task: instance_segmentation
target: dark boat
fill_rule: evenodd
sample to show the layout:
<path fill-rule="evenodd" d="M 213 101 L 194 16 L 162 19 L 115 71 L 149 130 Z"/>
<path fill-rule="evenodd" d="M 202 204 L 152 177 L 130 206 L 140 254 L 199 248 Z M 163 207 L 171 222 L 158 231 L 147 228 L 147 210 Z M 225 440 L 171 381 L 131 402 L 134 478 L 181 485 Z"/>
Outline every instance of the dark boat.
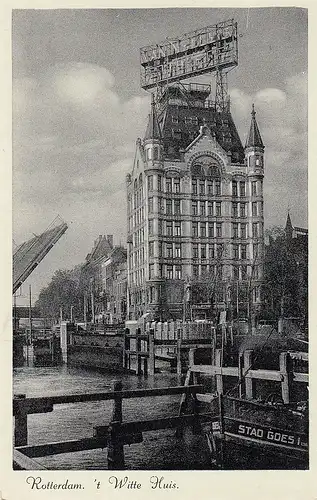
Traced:
<path fill-rule="evenodd" d="M 309 428 L 308 411 L 308 402 L 286 404 L 280 403 L 266 403 L 223 395 L 219 395 L 212 403 L 215 412 L 219 413 L 219 419 L 213 422 L 207 435 L 208 442 L 214 461 L 222 468 L 226 469 L 235 468 L 248 469 L 307 469 L 309 462 L 308 432 Z"/>

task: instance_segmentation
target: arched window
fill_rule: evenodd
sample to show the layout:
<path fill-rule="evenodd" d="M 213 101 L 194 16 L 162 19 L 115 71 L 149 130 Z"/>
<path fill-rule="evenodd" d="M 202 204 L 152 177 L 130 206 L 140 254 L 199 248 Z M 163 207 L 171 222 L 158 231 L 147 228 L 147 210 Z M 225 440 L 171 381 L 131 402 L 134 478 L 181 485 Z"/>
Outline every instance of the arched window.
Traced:
<path fill-rule="evenodd" d="M 138 186 L 137 179 L 135 179 L 134 184 L 134 190 L 137 190 Z"/>
<path fill-rule="evenodd" d="M 220 173 L 219 168 L 217 164 L 213 164 L 208 168 L 208 172 L 207 173 L 208 177 L 213 177 L 211 178 L 220 177 Z"/>
<path fill-rule="evenodd" d="M 141 187 L 143 182 L 142 173 L 139 175 L 139 187 Z"/>
<path fill-rule="evenodd" d="M 204 176 L 204 172 L 203 168 L 198 162 L 194 162 L 194 163 L 191 168 L 191 171 L 192 177 L 203 178 Z"/>

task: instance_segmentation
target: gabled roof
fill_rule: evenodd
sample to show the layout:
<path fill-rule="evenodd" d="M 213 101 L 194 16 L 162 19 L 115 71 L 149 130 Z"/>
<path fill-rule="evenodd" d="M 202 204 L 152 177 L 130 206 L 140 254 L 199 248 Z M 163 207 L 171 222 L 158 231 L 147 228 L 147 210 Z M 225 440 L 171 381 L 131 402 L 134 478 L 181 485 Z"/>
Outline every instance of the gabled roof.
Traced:
<path fill-rule="evenodd" d="M 149 115 L 148 119 L 148 123 L 144 139 L 145 141 L 153 139 L 160 140 L 162 139 L 162 136 L 160 128 L 158 121 L 155 105 L 154 100 L 154 96 L 155 95 L 151 94 L 151 112 Z"/>
<path fill-rule="evenodd" d="M 252 104 L 251 121 L 250 128 L 245 147 L 247 148 L 250 147 L 259 147 L 263 148 L 264 147 L 260 133 L 255 117 L 256 113 L 254 108 L 254 104 Z"/>

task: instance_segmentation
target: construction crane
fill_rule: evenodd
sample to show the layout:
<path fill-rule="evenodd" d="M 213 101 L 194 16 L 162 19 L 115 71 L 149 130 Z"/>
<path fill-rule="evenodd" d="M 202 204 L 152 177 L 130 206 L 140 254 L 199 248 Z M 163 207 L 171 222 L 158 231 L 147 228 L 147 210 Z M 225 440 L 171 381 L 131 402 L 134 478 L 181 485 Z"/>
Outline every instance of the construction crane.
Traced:
<path fill-rule="evenodd" d="M 68 227 L 66 223 L 58 215 L 41 235 L 34 235 L 34 237 L 18 246 L 14 251 L 13 256 L 13 295 L 22 284 L 30 275 L 51 249 L 66 231 Z"/>

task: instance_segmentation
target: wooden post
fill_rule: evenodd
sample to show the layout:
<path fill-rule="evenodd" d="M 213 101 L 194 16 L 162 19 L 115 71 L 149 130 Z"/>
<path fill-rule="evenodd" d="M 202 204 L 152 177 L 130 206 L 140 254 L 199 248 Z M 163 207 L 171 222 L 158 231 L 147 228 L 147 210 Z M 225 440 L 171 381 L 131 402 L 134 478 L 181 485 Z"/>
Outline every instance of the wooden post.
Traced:
<path fill-rule="evenodd" d="M 141 332 L 140 333 L 140 328 L 137 328 L 136 331 L 136 375 L 141 375 L 142 371 L 141 360 L 141 341 L 139 337 Z"/>
<path fill-rule="evenodd" d="M 143 358 L 143 373 L 146 377 L 148 374 L 148 359 L 145 355 Z"/>
<path fill-rule="evenodd" d="M 182 331 L 178 330 L 177 335 L 177 375 L 181 375 L 182 371 L 181 354 L 181 332 Z"/>
<path fill-rule="evenodd" d="M 155 373 L 155 354 L 154 335 L 154 329 L 150 329 L 149 336 L 149 375 L 154 375 Z"/>
<path fill-rule="evenodd" d="M 247 399 L 253 399 L 255 395 L 254 393 L 255 385 L 255 381 L 250 377 L 245 376 L 245 394 Z M 246 376 L 249 370 L 250 370 L 252 366 L 253 350 L 248 350 L 244 351 L 244 373 Z"/>
<path fill-rule="evenodd" d="M 290 393 L 291 377 L 291 373 L 290 358 L 288 353 L 283 351 L 280 355 L 280 373 L 282 377 L 281 385 L 282 397 L 284 403 L 288 404 L 290 401 Z"/>
<path fill-rule="evenodd" d="M 240 398 L 243 397 L 244 393 L 244 388 L 243 386 L 244 382 L 243 371 L 244 365 L 244 361 L 243 354 L 241 353 L 239 353 L 238 362 L 238 370 L 239 388 L 239 396 Z"/>
<path fill-rule="evenodd" d="M 220 465 L 222 469 L 224 465 L 224 458 L 225 437 L 224 416 L 223 393 L 219 393 L 219 414 L 220 434 Z"/>
<path fill-rule="evenodd" d="M 128 351 L 130 350 L 130 338 L 128 337 L 129 331 L 128 327 L 127 329 L 126 327 L 124 334 L 124 342 L 123 361 L 123 366 L 125 369 L 129 368 L 129 359 L 130 355 Z"/>
<path fill-rule="evenodd" d="M 27 414 L 24 410 L 22 404 L 17 411 L 15 417 L 14 440 L 15 447 L 27 445 L 28 438 L 27 419 Z M 26 398 L 26 394 L 17 394 L 14 399 L 18 399 L 22 400 Z"/>
<path fill-rule="evenodd" d="M 216 374 L 216 383 L 217 391 L 219 394 L 223 394 L 223 377 L 221 372 L 220 374 Z M 216 349 L 215 352 L 215 361 L 216 361 L 215 365 L 221 369 L 222 367 L 222 349 Z"/>
<path fill-rule="evenodd" d="M 122 437 L 120 434 L 120 430 L 122 422 L 122 395 L 116 395 L 114 399 L 113 407 L 112 420 L 109 427 L 108 436 L 108 470 L 119 470 L 124 468 L 124 450 Z M 122 381 L 112 381 L 112 390 L 117 392 L 118 391 L 122 391 Z"/>

